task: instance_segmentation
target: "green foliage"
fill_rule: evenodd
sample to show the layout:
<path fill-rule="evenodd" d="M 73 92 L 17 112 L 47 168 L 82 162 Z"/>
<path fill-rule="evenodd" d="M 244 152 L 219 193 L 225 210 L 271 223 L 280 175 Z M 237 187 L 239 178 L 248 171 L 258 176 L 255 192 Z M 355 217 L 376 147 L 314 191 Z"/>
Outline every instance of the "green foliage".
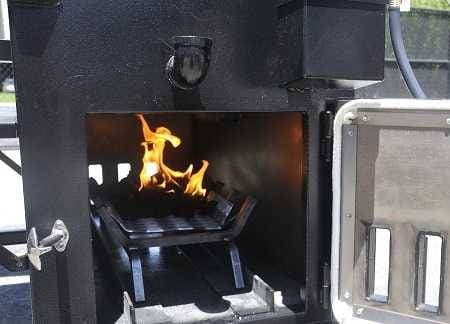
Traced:
<path fill-rule="evenodd" d="M 450 10 L 450 0 L 412 0 L 412 6 L 418 8 L 438 9 L 441 10 Z"/>
<path fill-rule="evenodd" d="M 0 103 L 15 103 L 15 93 L 10 93 L 0 92 Z"/>

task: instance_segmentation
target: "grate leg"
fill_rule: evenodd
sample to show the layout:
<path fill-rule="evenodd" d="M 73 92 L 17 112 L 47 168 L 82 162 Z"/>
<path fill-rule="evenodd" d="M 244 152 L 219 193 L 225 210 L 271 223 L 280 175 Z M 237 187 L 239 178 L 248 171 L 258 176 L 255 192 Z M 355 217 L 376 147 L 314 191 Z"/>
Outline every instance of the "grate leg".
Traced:
<path fill-rule="evenodd" d="M 145 301 L 145 294 L 143 277 L 142 264 L 140 256 L 137 250 L 130 250 L 129 253 L 131 265 L 133 283 L 135 302 L 141 302 Z"/>
<path fill-rule="evenodd" d="M 239 251 L 238 248 L 234 242 L 229 242 L 228 246 L 232 265 L 235 283 L 236 289 L 240 289 L 245 287 L 244 282 L 242 268 Z"/>

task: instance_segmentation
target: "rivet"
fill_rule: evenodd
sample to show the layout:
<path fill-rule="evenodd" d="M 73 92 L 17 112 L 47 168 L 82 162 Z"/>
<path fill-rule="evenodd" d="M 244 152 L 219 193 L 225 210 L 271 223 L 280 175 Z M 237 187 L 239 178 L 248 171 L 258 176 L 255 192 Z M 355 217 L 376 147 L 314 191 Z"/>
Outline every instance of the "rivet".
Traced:
<path fill-rule="evenodd" d="M 351 298 L 351 294 L 348 290 L 346 293 L 345 291 L 344 298 L 346 299 L 350 299 Z"/>
<path fill-rule="evenodd" d="M 351 129 L 349 132 L 348 130 L 348 135 L 351 136 L 353 136 L 353 132 Z"/>
<path fill-rule="evenodd" d="M 369 117 L 366 115 L 365 114 L 362 118 L 363 121 L 365 122 L 369 121 Z"/>
<path fill-rule="evenodd" d="M 345 215 L 347 218 L 351 218 L 352 216 L 352 214 L 348 213 Z"/>
<path fill-rule="evenodd" d="M 364 310 L 363 308 L 359 308 L 356 310 L 356 314 L 360 316 L 361 315 L 363 314 Z"/>

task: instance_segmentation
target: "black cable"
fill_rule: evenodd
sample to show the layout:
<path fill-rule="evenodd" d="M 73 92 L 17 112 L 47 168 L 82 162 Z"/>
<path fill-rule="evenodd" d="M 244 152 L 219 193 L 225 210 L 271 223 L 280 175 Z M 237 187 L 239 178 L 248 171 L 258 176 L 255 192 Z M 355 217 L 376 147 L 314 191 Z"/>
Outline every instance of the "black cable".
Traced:
<path fill-rule="evenodd" d="M 411 94 L 416 98 L 421 99 L 425 99 L 427 98 L 418 81 L 413 70 L 412 70 L 409 59 L 406 52 L 402 35 L 400 16 L 400 8 L 389 8 L 389 22 L 391 39 L 397 63 L 408 88 Z"/>

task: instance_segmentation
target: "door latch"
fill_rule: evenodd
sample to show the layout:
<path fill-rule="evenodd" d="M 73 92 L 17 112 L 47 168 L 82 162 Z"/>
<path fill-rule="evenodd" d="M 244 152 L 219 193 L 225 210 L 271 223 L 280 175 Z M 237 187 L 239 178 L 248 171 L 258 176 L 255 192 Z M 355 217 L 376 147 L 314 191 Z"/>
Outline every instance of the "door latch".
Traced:
<path fill-rule="evenodd" d="M 61 220 L 56 220 L 54 224 L 52 229 L 51 234 L 39 241 L 35 227 L 31 228 L 27 240 L 27 255 L 30 262 L 36 270 L 41 271 L 41 261 L 40 256 L 51 251 L 54 249 L 59 252 L 65 251 L 69 238 L 69 233 L 63 221 Z"/>

